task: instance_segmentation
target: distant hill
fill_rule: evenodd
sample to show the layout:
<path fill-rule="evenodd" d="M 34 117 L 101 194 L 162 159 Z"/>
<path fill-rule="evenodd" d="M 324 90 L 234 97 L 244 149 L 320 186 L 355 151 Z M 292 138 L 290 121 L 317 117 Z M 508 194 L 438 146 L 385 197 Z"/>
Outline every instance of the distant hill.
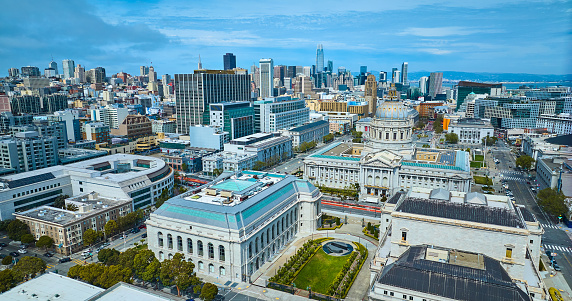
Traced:
<path fill-rule="evenodd" d="M 474 72 L 443 71 L 437 71 L 439 72 L 443 72 L 443 80 L 460 80 L 482 82 L 563 82 L 565 81 L 572 82 L 572 74 L 559 75 L 547 74 L 537 74 L 515 73 L 496 73 Z M 418 72 L 408 72 L 408 79 L 411 81 L 416 81 L 423 76 L 429 76 L 431 72 L 429 71 L 420 71 Z M 379 75 L 379 71 L 371 71 L 376 77 Z M 388 80 L 392 75 L 388 73 Z"/>

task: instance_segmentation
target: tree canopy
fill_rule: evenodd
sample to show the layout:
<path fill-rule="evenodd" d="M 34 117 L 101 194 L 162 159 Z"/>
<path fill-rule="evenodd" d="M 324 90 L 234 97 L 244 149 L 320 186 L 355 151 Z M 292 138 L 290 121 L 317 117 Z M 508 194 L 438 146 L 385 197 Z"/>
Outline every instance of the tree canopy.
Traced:
<path fill-rule="evenodd" d="M 521 167 L 522 169 L 529 170 L 532 166 L 535 161 L 533 158 L 527 155 L 525 155 L 518 157 L 516 160 L 516 165 Z"/>
<path fill-rule="evenodd" d="M 12 288 L 17 285 L 17 283 L 21 281 L 17 275 L 11 270 L 13 269 L 7 269 L 0 271 L 0 293 L 3 292 L 10 290 Z"/>
<path fill-rule="evenodd" d="M 99 231 L 96 231 L 92 229 L 87 229 L 87 230 L 83 232 L 83 241 L 85 245 L 89 245 L 90 246 L 94 244 L 97 240 L 99 240 L 102 235 L 103 234 Z"/>
<path fill-rule="evenodd" d="M 23 244 L 27 244 L 31 243 L 35 241 L 34 236 L 31 234 L 27 233 L 27 234 L 22 235 L 20 240 Z"/>
<path fill-rule="evenodd" d="M 9 238 L 16 241 L 20 241 L 22 236 L 22 235 L 30 233 L 29 228 L 27 224 L 17 219 L 15 219 L 10 222 L 7 227 L 7 233 Z"/>
<path fill-rule="evenodd" d="M 445 139 L 448 143 L 453 144 L 457 144 L 458 140 L 458 135 L 455 133 L 449 133 L 445 135 Z"/>
<path fill-rule="evenodd" d="M 164 260 L 161 265 L 160 276 L 162 283 L 166 286 L 175 285 L 179 296 L 181 295 L 180 291 L 187 289 L 189 286 L 197 284 L 200 282 L 196 275 L 193 271 L 194 267 L 193 263 L 184 260 L 184 255 L 180 253 L 176 253 L 172 259 Z"/>
<path fill-rule="evenodd" d="M 537 196 L 539 200 L 538 203 L 546 212 L 554 216 L 558 216 L 562 215 L 564 216 L 568 213 L 569 209 L 568 205 L 565 201 L 566 198 L 562 192 L 558 192 L 554 189 L 550 188 L 546 188 L 538 192 Z"/>
<path fill-rule="evenodd" d="M 214 299 L 218 293 L 218 287 L 215 285 L 211 283 L 205 283 L 202 288 L 201 293 L 199 297 L 200 298 L 206 301 L 210 301 L 214 300 Z"/>
<path fill-rule="evenodd" d="M 54 243 L 54 241 L 51 237 L 47 236 L 43 235 L 45 236 L 41 236 L 36 243 L 36 247 L 41 248 L 47 249 L 52 247 Z"/>
<path fill-rule="evenodd" d="M 105 225 L 104 227 L 105 235 L 109 237 L 110 236 L 111 236 L 117 232 L 118 228 L 117 222 L 114 220 L 109 220 Z"/>
<path fill-rule="evenodd" d="M 46 270 L 46 263 L 42 259 L 37 257 L 25 256 L 18 261 L 13 268 L 13 271 L 18 275 L 24 279 L 33 278 L 37 274 Z"/>

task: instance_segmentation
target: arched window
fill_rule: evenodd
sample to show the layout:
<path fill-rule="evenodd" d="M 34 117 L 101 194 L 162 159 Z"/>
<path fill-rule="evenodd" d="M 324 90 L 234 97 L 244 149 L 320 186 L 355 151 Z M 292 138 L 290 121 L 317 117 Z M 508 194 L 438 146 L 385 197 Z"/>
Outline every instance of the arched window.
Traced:
<path fill-rule="evenodd" d="M 177 236 L 177 250 L 182 252 L 183 250 L 183 241 L 181 236 Z"/>
<path fill-rule="evenodd" d="M 255 239 L 255 253 L 257 254 L 259 251 L 259 239 L 257 236 Z"/>
<path fill-rule="evenodd" d="M 214 247 L 212 243 L 208 243 L 208 258 L 210 259 L 214 259 Z"/>
<path fill-rule="evenodd" d="M 159 253 L 159 260 L 162 261 L 164 260 L 164 254 L 161 250 Z"/>
<path fill-rule="evenodd" d="M 285 228 L 285 219 L 286 218 L 282 217 L 281 232 L 283 232 Z"/>
<path fill-rule="evenodd" d="M 267 231 L 266 236 L 267 236 L 266 238 L 268 244 L 270 241 L 270 228 L 268 228 Z"/>
<path fill-rule="evenodd" d="M 204 252 L 203 248 L 203 244 L 201 240 L 198 240 L 197 242 L 198 254 L 199 256 L 203 256 Z"/>
<path fill-rule="evenodd" d="M 214 273 L 215 271 L 214 265 L 213 264 L 209 264 L 209 273 Z"/>
<path fill-rule="evenodd" d="M 226 272 L 225 273 L 225 268 L 221 266 L 220 268 L 219 266 L 219 273 L 221 276 L 225 276 Z"/>
<path fill-rule="evenodd" d="M 173 239 L 171 234 L 169 234 L 167 235 L 168 241 L 168 248 L 171 249 L 173 248 Z"/>
<path fill-rule="evenodd" d="M 286 227 L 288 227 L 289 218 L 289 214 L 287 212 L 286 217 Z"/>
<path fill-rule="evenodd" d="M 260 237 L 261 244 L 260 247 L 262 249 L 264 249 L 264 233 L 262 233 L 262 235 Z"/>
<path fill-rule="evenodd" d="M 158 232 L 158 243 L 159 247 L 163 247 L 164 245 L 163 235 L 162 232 Z"/>
<path fill-rule="evenodd" d="M 219 246 L 219 260 L 223 262 L 225 261 L 225 250 L 224 246 L 220 245 Z"/>
<path fill-rule="evenodd" d="M 275 238 L 275 225 L 272 225 L 272 240 L 276 239 Z"/>
<path fill-rule="evenodd" d="M 252 247 L 252 242 L 249 243 L 248 252 L 248 258 L 251 258 L 253 254 L 252 253 L 253 245 Z"/>
<path fill-rule="evenodd" d="M 203 270 L 204 268 L 204 263 L 201 261 L 199 261 L 198 264 L 198 268 L 199 270 Z"/>
<path fill-rule="evenodd" d="M 173 256 L 170 252 L 168 255 L 168 259 L 170 260 L 174 257 Z"/>
<path fill-rule="evenodd" d="M 192 241 L 189 237 L 187 240 L 187 252 L 191 254 L 193 253 L 193 248 Z"/>

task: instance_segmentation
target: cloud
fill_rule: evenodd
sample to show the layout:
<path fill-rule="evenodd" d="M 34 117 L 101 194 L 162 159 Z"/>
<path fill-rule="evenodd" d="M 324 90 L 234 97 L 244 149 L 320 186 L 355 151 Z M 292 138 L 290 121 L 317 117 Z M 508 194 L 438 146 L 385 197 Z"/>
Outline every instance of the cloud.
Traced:
<path fill-rule="evenodd" d="M 411 27 L 404 30 L 398 33 L 400 35 L 411 35 L 423 37 L 433 37 L 456 36 L 462 36 L 475 34 L 480 33 L 500 33 L 504 31 L 492 29 L 481 29 L 465 27 L 457 26 L 450 26 L 448 27 L 437 27 L 429 28 Z"/>

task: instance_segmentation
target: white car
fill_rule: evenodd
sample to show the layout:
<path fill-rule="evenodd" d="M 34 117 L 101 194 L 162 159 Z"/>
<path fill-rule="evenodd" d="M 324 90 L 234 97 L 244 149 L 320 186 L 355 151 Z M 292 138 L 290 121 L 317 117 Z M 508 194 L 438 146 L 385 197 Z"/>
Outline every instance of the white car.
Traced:
<path fill-rule="evenodd" d="M 25 249 L 19 249 L 18 252 L 22 254 L 26 254 L 27 252 L 27 250 Z"/>

